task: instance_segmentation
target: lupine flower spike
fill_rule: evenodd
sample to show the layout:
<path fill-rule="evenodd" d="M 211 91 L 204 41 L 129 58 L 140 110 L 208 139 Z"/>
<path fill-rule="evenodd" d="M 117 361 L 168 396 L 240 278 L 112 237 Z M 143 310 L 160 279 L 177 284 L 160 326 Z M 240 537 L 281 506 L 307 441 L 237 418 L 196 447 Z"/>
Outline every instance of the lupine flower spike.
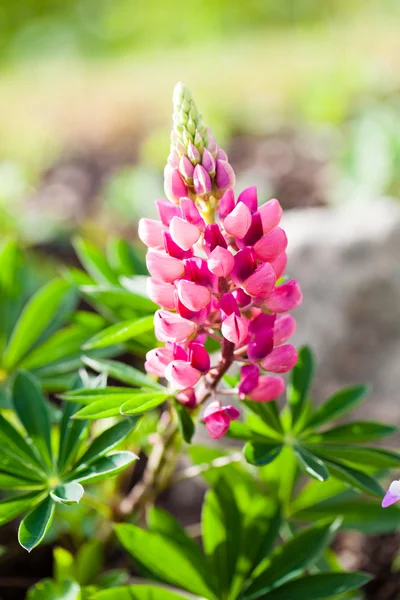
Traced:
<path fill-rule="evenodd" d="M 239 418 L 238 408 L 220 404 L 218 387 L 223 376 L 235 362 L 241 367 L 237 395 L 240 400 L 247 398 L 255 402 L 267 402 L 277 398 L 285 391 L 285 382 L 281 375 L 293 368 L 297 360 L 297 353 L 293 345 L 287 343 L 295 328 L 295 320 L 287 313 L 298 306 L 303 299 L 297 280 L 281 282 L 286 265 L 287 237 L 279 225 L 283 210 L 275 198 L 259 206 L 256 187 L 246 188 L 236 199 L 233 191 L 235 177 L 225 152 L 220 149 L 210 131 L 204 124 L 187 88 L 181 82 L 175 89 L 171 151 L 165 171 L 165 191 L 168 199 L 156 202 L 160 220 L 142 219 L 139 225 L 139 238 L 148 246 L 147 266 L 151 276 L 148 281 L 148 295 L 160 308 L 155 315 L 155 335 L 165 346 L 148 352 L 145 367 L 148 372 L 167 379 L 178 400 L 188 408 L 193 409 L 211 398 L 212 402 L 204 409 L 203 420 L 211 438 L 217 439 L 226 434 L 232 420 Z M 219 340 L 221 348 L 221 358 L 213 368 L 205 347 L 208 337 Z"/>

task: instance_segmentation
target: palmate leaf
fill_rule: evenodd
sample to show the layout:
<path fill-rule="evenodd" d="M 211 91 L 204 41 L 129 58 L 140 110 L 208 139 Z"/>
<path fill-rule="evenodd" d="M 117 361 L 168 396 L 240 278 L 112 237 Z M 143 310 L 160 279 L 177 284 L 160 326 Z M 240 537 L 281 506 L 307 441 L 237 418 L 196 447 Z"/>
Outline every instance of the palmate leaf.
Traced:
<path fill-rule="evenodd" d="M 43 492 L 28 492 L 28 493 L 17 495 L 0 501 L 0 525 L 2 525 L 17 517 L 28 510 L 43 498 Z"/>
<path fill-rule="evenodd" d="M 21 522 L 18 533 L 19 544 L 29 552 L 34 548 L 42 541 L 50 526 L 54 513 L 55 505 L 53 499 L 48 496 L 35 507 Z"/>
<path fill-rule="evenodd" d="M 262 427 L 256 431 L 261 433 L 265 432 L 267 436 L 276 437 L 280 439 L 284 433 L 283 427 L 280 418 L 278 409 L 275 401 L 263 402 L 265 403 L 245 401 L 245 404 L 253 413 L 259 417 L 262 423 Z M 249 422 L 250 428 L 252 428 L 252 422 Z"/>
<path fill-rule="evenodd" d="M 322 482 L 327 480 L 329 476 L 329 472 L 323 461 L 305 448 L 301 446 L 295 446 L 293 449 L 300 466 L 302 470 L 315 479 Z"/>
<path fill-rule="evenodd" d="M 133 453 L 128 451 L 121 451 L 119 452 L 112 452 L 91 463 L 87 468 L 80 470 L 74 470 L 66 477 L 65 481 L 74 481 L 81 482 L 86 484 L 91 483 L 95 483 L 111 476 L 115 476 L 139 458 Z"/>
<path fill-rule="evenodd" d="M 374 478 L 358 469 L 356 469 L 338 461 L 326 460 L 325 458 L 325 463 L 331 475 L 333 476 L 354 488 L 366 493 L 370 495 L 382 497 L 384 495 L 384 491 L 380 485 Z"/>
<path fill-rule="evenodd" d="M 27 600 L 82 600 L 81 589 L 78 583 L 71 580 L 67 580 L 59 582 L 53 582 L 52 580 L 46 579 L 35 585 L 27 594 Z"/>
<path fill-rule="evenodd" d="M 58 485 L 55 489 L 50 492 L 50 496 L 55 502 L 66 505 L 79 503 L 84 493 L 84 488 L 78 482 L 74 481 L 72 482 Z"/>
<path fill-rule="evenodd" d="M 260 442 L 247 442 L 244 447 L 244 455 L 248 463 L 258 466 L 266 465 L 270 463 L 276 459 L 279 455 L 283 447 L 283 444 L 273 444 L 265 442 Z"/>
<path fill-rule="evenodd" d="M 99 373 L 105 373 L 111 377 L 129 385 L 160 390 L 164 389 L 161 385 L 152 380 L 148 375 L 128 365 L 117 361 L 101 359 L 97 359 L 84 356 L 83 359 L 84 364 Z"/>
<path fill-rule="evenodd" d="M 94 336 L 82 346 L 84 350 L 106 347 L 126 342 L 140 335 L 153 330 L 153 314 L 139 319 L 133 319 L 110 326 Z"/>
<path fill-rule="evenodd" d="M 365 399 L 369 392 L 369 387 L 364 385 L 358 385 L 344 388 L 329 398 L 325 403 L 320 406 L 310 418 L 306 424 L 306 428 L 315 428 L 320 426 L 327 422 L 337 418 L 345 414 L 351 410 Z"/>
<path fill-rule="evenodd" d="M 352 443 L 350 444 L 370 442 L 381 439 L 397 432 L 398 428 L 380 423 L 371 421 L 357 421 L 349 423 L 332 428 L 321 433 L 312 433 L 308 436 L 307 441 L 326 444 L 333 443 Z"/>
<path fill-rule="evenodd" d="M 288 391 L 287 396 L 291 414 L 292 427 L 296 425 L 302 415 L 306 405 L 315 369 L 315 363 L 313 355 L 311 351 L 308 347 L 304 347 L 299 350 L 299 356 L 298 361 L 291 373 L 290 383 L 288 387 Z"/>
<path fill-rule="evenodd" d="M 400 466 L 400 454 L 398 453 L 378 448 L 362 447 L 356 447 L 349 445 L 333 444 L 328 445 L 322 444 L 307 444 L 307 448 L 312 452 L 323 458 L 342 461 L 362 469 L 371 467 L 380 469 L 397 468 Z"/>

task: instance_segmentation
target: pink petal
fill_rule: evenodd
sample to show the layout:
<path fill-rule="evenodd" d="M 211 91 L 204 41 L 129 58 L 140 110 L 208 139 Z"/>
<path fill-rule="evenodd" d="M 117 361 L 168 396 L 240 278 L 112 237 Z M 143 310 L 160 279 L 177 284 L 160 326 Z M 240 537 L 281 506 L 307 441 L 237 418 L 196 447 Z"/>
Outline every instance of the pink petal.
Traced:
<path fill-rule="evenodd" d="M 227 244 L 218 224 L 214 223 L 206 226 L 204 236 L 204 241 L 207 247 L 208 251 L 213 251 L 216 247 L 220 246 L 227 249 Z"/>
<path fill-rule="evenodd" d="M 282 277 L 286 269 L 287 263 L 287 256 L 286 252 L 284 252 L 275 260 L 270 262 L 270 263 L 274 270 L 277 278 L 278 279 Z"/>
<path fill-rule="evenodd" d="M 205 225 L 204 219 L 201 216 L 194 202 L 189 198 L 181 198 L 180 203 L 181 210 L 183 218 L 190 223 L 194 225 L 202 231 L 204 231 Z"/>
<path fill-rule="evenodd" d="M 138 235 L 141 241 L 147 246 L 153 248 L 163 248 L 163 232 L 166 228 L 160 221 L 146 218 L 139 219 L 138 230 Z"/>
<path fill-rule="evenodd" d="M 192 282 L 181 279 L 177 285 L 179 299 L 189 310 L 197 312 L 206 307 L 211 299 L 211 292 L 205 287 Z"/>
<path fill-rule="evenodd" d="M 237 252 L 234 256 L 234 267 L 231 273 L 231 277 L 235 285 L 239 285 L 249 278 L 251 274 L 255 271 L 256 267 L 256 259 L 252 248 L 246 247 Z"/>
<path fill-rule="evenodd" d="M 171 221 L 174 216 L 181 216 L 181 209 L 175 204 L 168 200 L 156 200 L 155 202 L 158 213 L 161 220 L 164 225 L 168 227 Z"/>
<path fill-rule="evenodd" d="M 179 217 L 175 216 L 171 221 L 170 226 L 170 233 L 173 240 L 176 244 L 184 250 L 188 250 L 197 242 L 199 238 L 201 233 L 198 227 Z"/>
<path fill-rule="evenodd" d="M 146 260 L 147 268 L 151 275 L 151 276 L 160 281 L 167 283 L 171 283 L 175 280 L 183 276 L 185 271 L 184 264 L 179 260 L 170 256 L 164 252 L 156 251 L 150 251 L 147 253 Z"/>
<path fill-rule="evenodd" d="M 271 312 L 280 313 L 292 310 L 300 305 L 302 301 L 302 295 L 300 287 L 296 280 L 292 280 L 290 281 L 275 288 L 275 289 L 267 299 L 265 305 Z"/>
<path fill-rule="evenodd" d="M 233 188 L 235 184 L 236 179 L 235 174 L 231 165 L 226 161 L 217 159 L 216 164 L 216 175 L 215 180 L 218 190 L 225 190 L 229 188 Z"/>
<path fill-rule="evenodd" d="M 281 219 L 283 211 L 281 206 L 278 200 L 272 199 L 259 207 L 257 211 L 261 214 L 264 234 L 266 234 L 276 227 L 279 223 Z"/>
<path fill-rule="evenodd" d="M 212 415 L 221 411 L 221 406 L 219 401 L 215 400 L 211 402 L 205 407 L 203 414 L 203 420 Z"/>
<path fill-rule="evenodd" d="M 382 507 L 385 508 L 395 503 L 400 500 L 400 482 L 399 480 L 395 480 L 390 484 L 389 488 L 384 497 L 382 503 Z"/>
<path fill-rule="evenodd" d="M 184 250 L 173 241 L 171 236 L 168 231 L 163 231 L 164 243 L 164 248 L 168 255 L 169 255 L 180 260 L 186 259 L 187 258 L 191 258 L 193 255 L 193 249 Z"/>
<path fill-rule="evenodd" d="M 239 410 L 235 407 L 231 405 L 227 405 L 227 406 L 222 407 L 223 412 L 228 416 L 230 420 L 235 420 L 239 418 L 240 414 Z"/>
<path fill-rule="evenodd" d="M 169 309 L 175 309 L 175 286 L 171 284 L 164 283 L 152 278 L 147 278 L 147 291 L 148 295 L 152 301 L 164 308 Z"/>
<path fill-rule="evenodd" d="M 145 370 L 149 373 L 153 374 L 159 377 L 164 377 L 165 370 L 169 363 L 173 361 L 174 358 L 171 350 L 166 348 L 157 348 L 149 351 L 146 355 Z"/>
<path fill-rule="evenodd" d="M 168 365 L 165 370 L 165 377 L 175 389 L 185 389 L 193 386 L 201 379 L 201 373 L 187 362 L 179 360 L 175 360 Z"/>
<path fill-rule="evenodd" d="M 229 416 L 220 412 L 218 412 L 208 417 L 203 419 L 205 423 L 206 428 L 209 435 L 212 439 L 219 439 L 223 437 L 228 430 L 230 425 L 230 421 Z"/>
<path fill-rule="evenodd" d="M 271 262 L 276 260 L 286 249 L 288 243 L 286 234 L 282 228 L 278 227 L 268 233 L 262 236 L 260 240 L 255 243 L 254 250 L 256 255 L 259 260 Z"/>
<path fill-rule="evenodd" d="M 211 253 L 208 258 L 208 267 L 211 272 L 215 275 L 219 277 L 227 277 L 233 269 L 234 263 L 234 257 L 230 251 L 218 245 Z"/>
<path fill-rule="evenodd" d="M 187 196 L 188 192 L 187 188 L 178 169 L 176 168 L 171 168 L 168 164 L 164 171 L 164 187 L 165 193 L 168 199 L 172 202 L 178 202 L 181 197 Z"/>
<path fill-rule="evenodd" d="M 191 162 L 187 157 L 188 156 L 183 155 L 180 160 L 179 165 L 179 170 L 184 179 L 188 181 L 188 182 L 192 182 L 193 180 L 194 167 Z"/>
<path fill-rule="evenodd" d="M 194 165 L 198 164 L 201 160 L 201 156 L 199 151 L 194 144 L 190 142 L 187 149 L 187 153 L 188 157 L 192 163 Z"/>
<path fill-rule="evenodd" d="M 185 406 L 190 409 L 196 407 L 197 401 L 194 389 L 192 388 L 187 388 L 186 390 L 182 390 L 182 391 L 178 393 L 176 397 L 179 402 Z"/>
<path fill-rule="evenodd" d="M 169 341 L 179 343 L 188 339 L 196 330 L 196 324 L 176 314 L 161 309 L 156 312 L 154 318 L 154 325 L 156 338 L 160 341 L 166 342 Z"/>
<path fill-rule="evenodd" d="M 259 378 L 259 368 L 255 365 L 246 365 L 241 368 L 240 375 L 240 379 L 239 392 L 240 396 L 245 396 L 258 386 Z"/>
<path fill-rule="evenodd" d="M 291 315 L 287 314 L 288 315 L 282 315 L 277 317 L 275 322 L 274 329 L 274 345 L 278 346 L 284 343 L 292 336 L 296 329 L 296 321 Z"/>
<path fill-rule="evenodd" d="M 215 173 L 216 166 L 216 162 L 214 157 L 208 149 L 206 147 L 203 152 L 202 161 L 202 165 L 209 174 L 212 175 Z"/>
<path fill-rule="evenodd" d="M 256 186 L 252 186 L 242 191 L 238 198 L 238 203 L 243 202 L 249 209 L 251 213 L 255 213 L 257 211 L 258 205 L 257 189 Z"/>
<path fill-rule="evenodd" d="M 283 373 L 292 369 L 297 362 L 298 358 L 297 352 L 294 346 L 290 344 L 275 347 L 261 362 L 261 365 L 264 370 L 276 373 Z"/>
<path fill-rule="evenodd" d="M 231 213 L 225 218 L 224 223 L 224 227 L 226 232 L 234 237 L 243 238 L 246 234 L 251 224 L 252 220 L 251 212 L 247 206 L 242 202 L 238 203 Z"/>
<path fill-rule="evenodd" d="M 265 263 L 257 268 L 253 274 L 243 283 L 243 288 L 249 295 L 257 297 L 265 298 L 273 291 L 276 281 L 276 277 L 275 272 L 269 263 Z"/>
<path fill-rule="evenodd" d="M 212 188 L 212 184 L 210 176 L 206 170 L 203 166 L 198 164 L 194 170 L 193 178 L 194 184 L 195 193 L 201 196 L 210 193 Z"/>
<path fill-rule="evenodd" d="M 236 345 L 242 344 L 246 338 L 248 334 L 248 319 L 238 316 L 235 314 L 231 314 L 224 320 L 221 326 L 221 331 L 224 338 Z"/>
<path fill-rule="evenodd" d="M 277 398 L 284 392 L 285 388 L 285 384 L 284 380 L 280 377 L 274 376 L 260 376 L 258 385 L 248 396 L 252 401 L 259 402 L 267 402 L 273 400 Z"/>

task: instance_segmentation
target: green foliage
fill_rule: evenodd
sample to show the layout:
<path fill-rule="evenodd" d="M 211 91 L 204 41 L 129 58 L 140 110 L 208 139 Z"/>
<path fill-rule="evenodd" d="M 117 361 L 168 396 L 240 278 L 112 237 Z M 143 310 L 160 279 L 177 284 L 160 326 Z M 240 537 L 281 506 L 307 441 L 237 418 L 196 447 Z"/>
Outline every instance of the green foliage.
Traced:
<path fill-rule="evenodd" d="M 12 421 L 0 416 L 0 437 L 4 450 L 0 464 L 0 487 L 7 490 L 20 490 L 24 492 L 0 501 L 0 523 L 4 523 L 23 513 L 29 511 L 22 521 L 19 530 L 19 543 L 29 551 L 36 547 L 43 539 L 51 523 L 56 504 L 70 505 L 79 503 L 84 492 L 81 482 L 92 483 L 100 481 L 116 474 L 138 458 L 129 451 L 115 451 L 116 447 L 128 436 L 137 423 L 138 417 L 133 417 L 117 423 L 92 440 L 88 441 L 89 428 L 87 422 L 73 420 L 74 413 L 69 403 L 65 405 L 60 425 L 52 428 L 49 413 L 49 405 L 42 393 L 38 382 L 32 374 L 20 370 L 15 377 L 13 394 L 15 417 Z M 58 447 L 52 442 L 59 439 Z"/>

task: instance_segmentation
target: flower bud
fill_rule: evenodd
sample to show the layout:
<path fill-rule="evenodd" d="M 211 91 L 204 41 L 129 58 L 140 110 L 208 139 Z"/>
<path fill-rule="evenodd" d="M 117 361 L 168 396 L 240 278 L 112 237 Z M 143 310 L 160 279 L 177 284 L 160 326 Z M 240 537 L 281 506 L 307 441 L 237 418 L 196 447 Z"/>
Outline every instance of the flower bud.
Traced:
<path fill-rule="evenodd" d="M 205 149 L 202 158 L 202 163 L 201 163 L 204 168 L 209 174 L 212 178 L 214 176 L 216 167 L 216 162 L 214 157 L 210 151 L 206 148 Z"/>
<path fill-rule="evenodd" d="M 236 180 L 234 172 L 230 164 L 226 161 L 221 160 L 217 159 L 216 164 L 216 182 L 217 188 L 221 191 L 225 190 L 229 188 L 233 188 Z"/>
<path fill-rule="evenodd" d="M 194 186 L 195 191 L 197 195 L 202 196 L 209 194 L 211 192 L 212 186 L 210 176 L 203 166 L 199 165 L 196 165 L 193 176 Z"/>
<path fill-rule="evenodd" d="M 182 156 L 179 163 L 179 170 L 184 179 L 188 182 L 192 184 L 193 180 L 194 167 L 190 161 L 187 157 L 188 156 Z"/>
<path fill-rule="evenodd" d="M 187 150 L 187 155 L 191 163 L 195 166 L 201 162 L 201 156 L 199 151 L 193 143 L 189 143 Z"/>
<path fill-rule="evenodd" d="M 195 393 L 195 390 L 192 388 L 187 388 L 186 390 L 182 390 L 182 391 L 178 393 L 176 397 L 179 402 L 186 407 L 186 408 L 191 409 L 196 407 L 197 401 Z"/>
<path fill-rule="evenodd" d="M 260 376 L 259 381 L 257 387 L 250 392 L 248 396 L 252 401 L 259 402 L 267 402 L 275 399 L 279 397 L 285 390 L 285 384 L 284 380 L 280 377 L 274 376 Z"/>
<path fill-rule="evenodd" d="M 169 200 L 177 203 L 181 197 L 187 196 L 188 192 L 187 188 L 178 169 L 177 168 L 171 169 L 171 167 L 167 166 L 164 172 L 164 187 L 165 193 Z"/>
<path fill-rule="evenodd" d="M 219 208 L 219 218 L 223 221 L 227 216 L 229 214 L 233 211 L 235 207 L 235 203 L 234 194 L 232 189 L 228 189 L 222 196 L 220 201 Z"/>
<path fill-rule="evenodd" d="M 228 429 L 232 420 L 236 420 L 240 415 L 239 411 L 234 407 L 230 405 L 226 406 L 221 406 L 218 401 L 216 401 L 209 404 L 206 408 L 203 415 L 203 421 L 209 434 L 212 439 L 219 439 L 224 436 Z"/>
<path fill-rule="evenodd" d="M 259 379 L 259 368 L 255 365 L 246 365 L 241 368 L 240 375 L 239 396 L 244 397 L 257 387 Z"/>

